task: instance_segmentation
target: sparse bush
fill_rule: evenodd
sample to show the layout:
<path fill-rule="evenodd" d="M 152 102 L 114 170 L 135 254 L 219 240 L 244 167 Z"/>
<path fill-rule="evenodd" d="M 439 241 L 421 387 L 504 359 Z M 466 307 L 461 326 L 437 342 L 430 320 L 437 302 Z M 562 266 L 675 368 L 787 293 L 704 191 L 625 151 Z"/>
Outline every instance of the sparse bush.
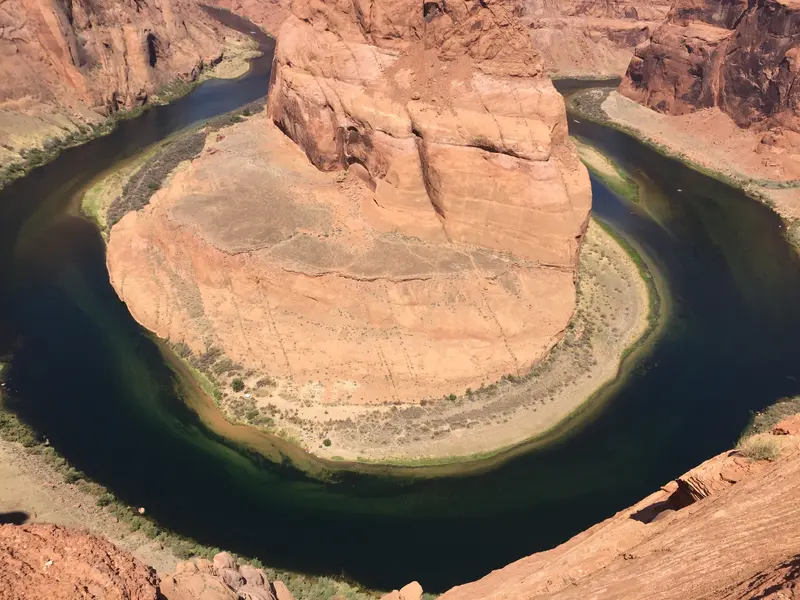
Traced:
<path fill-rule="evenodd" d="M 73 484 L 82 479 L 82 474 L 74 468 L 70 468 L 64 475 L 64 481 L 69 484 Z"/>
<path fill-rule="evenodd" d="M 240 392 L 244 389 L 245 385 L 243 380 L 239 377 L 237 377 L 232 380 L 231 386 L 234 392 Z"/>
<path fill-rule="evenodd" d="M 105 493 L 98 498 L 96 502 L 97 506 L 103 507 L 112 504 L 114 500 L 113 494 Z"/>
<path fill-rule="evenodd" d="M 737 450 L 752 460 L 762 460 L 773 461 L 781 454 L 781 443 L 776 437 L 769 434 L 759 434 L 741 440 L 737 445 Z"/>
<path fill-rule="evenodd" d="M 332 444 L 331 440 L 327 438 L 326 437 L 323 441 L 323 445 L 326 447 L 330 447 Z"/>

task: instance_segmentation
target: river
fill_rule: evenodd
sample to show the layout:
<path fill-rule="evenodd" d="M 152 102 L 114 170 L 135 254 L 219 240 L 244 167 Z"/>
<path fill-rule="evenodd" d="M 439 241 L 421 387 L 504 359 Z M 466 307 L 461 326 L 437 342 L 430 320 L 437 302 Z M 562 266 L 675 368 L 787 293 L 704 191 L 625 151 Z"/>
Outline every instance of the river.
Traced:
<path fill-rule="evenodd" d="M 779 217 L 738 191 L 661 156 L 626 135 L 570 118 L 570 127 L 634 173 L 642 188 L 640 204 L 626 203 L 593 180 L 594 213 L 637 247 L 669 288 L 669 318 L 657 339 L 600 398 L 601 409 L 546 444 L 529 445 L 481 464 L 416 469 L 384 467 L 328 469 L 323 481 L 294 466 L 290 448 L 278 463 L 245 451 L 208 431 L 184 401 L 192 386 L 170 367 L 158 344 L 135 323 L 109 284 L 102 238 L 94 225 L 77 213 L 81 191 L 97 174 L 193 122 L 233 109 L 266 93 L 272 42 L 261 40 L 268 55 L 255 61 L 249 75 L 238 81 L 209 81 L 173 105 L 151 109 L 135 121 L 123 122 L 113 134 L 74 149 L 0 192 L 0 354 L 11 357 L 7 382 L 15 411 L 50 440 L 69 461 L 133 506 L 143 506 L 160 524 L 205 543 L 261 558 L 265 563 L 310 573 L 345 575 L 373 588 L 393 588 L 417 578 L 429 592 L 471 580 L 520 557 L 552 546 L 637 500 L 699 462 L 733 445 L 751 413 L 800 390 L 797 345 L 800 338 L 800 260 L 781 234 Z"/>

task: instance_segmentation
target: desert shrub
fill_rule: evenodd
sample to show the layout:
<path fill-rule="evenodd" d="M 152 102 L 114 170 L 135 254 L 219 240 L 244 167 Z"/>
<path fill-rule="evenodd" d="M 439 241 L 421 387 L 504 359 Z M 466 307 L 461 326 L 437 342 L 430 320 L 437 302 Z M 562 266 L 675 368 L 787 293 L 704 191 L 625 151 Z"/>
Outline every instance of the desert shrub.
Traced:
<path fill-rule="evenodd" d="M 239 392 L 243 390 L 245 386 L 244 382 L 241 377 L 237 377 L 232 380 L 231 386 L 234 392 Z"/>
<path fill-rule="evenodd" d="M 64 481 L 69 484 L 75 483 L 81 479 L 82 479 L 82 474 L 74 468 L 69 468 L 64 475 Z"/>
<path fill-rule="evenodd" d="M 323 441 L 323 445 L 326 447 L 330 447 L 332 444 L 331 440 L 327 438 L 326 437 Z"/>
<path fill-rule="evenodd" d="M 102 507 L 110 505 L 114 502 L 114 496 L 109 493 L 105 493 L 98 498 L 96 502 L 97 506 L 101 506 Z"/>
<path fill-rule="evenodd" d="M 737 444 L 737 450 L 752 460 L 762 460 L 773 461 L 781 454 L 781 443 L 777 438 L 769 434 L 759 434 L 744 439 Z"/>
<path fill-rule="evenodd" d="M 206 132 L 197 131 L 185 134 L 179 137 L 149 159 L 145 163 L 128 181 L 124 186 L 122 194 L 114 200 L 108 210 L 107 221 L 110 228 L 129 212 L 140 210 L 148 204 L 153 194 L 159 189 L 166 178 L 181 162 L 194 158 L 201 152 L 205 144 Z"/>
<path fill-rule="evenodd" d="M 781 421 L 789 417 L 800 413 L 800 396 L 793 398 L 784 398 L 760 412 L 753 413 L 749 424 L 742 434 L 742 439 L 761 433 L 768 432 Z"/>

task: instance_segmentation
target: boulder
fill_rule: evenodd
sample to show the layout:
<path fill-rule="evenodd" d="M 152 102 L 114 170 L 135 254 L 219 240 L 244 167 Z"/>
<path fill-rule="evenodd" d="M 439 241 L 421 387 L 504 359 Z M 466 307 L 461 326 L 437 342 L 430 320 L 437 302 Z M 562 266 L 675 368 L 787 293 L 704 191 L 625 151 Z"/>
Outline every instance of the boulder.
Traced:
<path fill-rule="evenodd" d="M 235 591 L 242 587 L 245 583 L 245 579 L 237 570 L 230 568 L 218 569 L 217 575 L 227 586 Z"/>
<path fill-rule="evenodd" d="M 216 576 L 210 573 L 198 572 L 191 573 L 185 571 L 162 577 L 160 585 L 160 592 L 166 600 L 237 600 L 237 594 L 227 586 Z"/>
<path fill-rule="evenodd" d="M 239 567 L 239 572 L 244 578 L 246 583 L 250 585 L 261 586 L 268 585 L 268 580 L 263 570 L 254 567 L 250 565 L 243 565 Z"/>
<path fill-rule="evenodd" d="M 293 596 L 286 586 L 282 581 L 275 581 L 272 583 L 272 587 L 275 593 L 276 600 L 295 600 Z"/>
<path fill-rule="evenodd" d="M 213 558 L 213 564 L 215 568 L 219 570 L 224 569 L 237 569 L 236 561 L 230 553 L 226 552 L 221 552 L 216 554 Z"/>
<path fill-rule="evenodd" d="M 401 588 L 399 591 L 400 600 L 421 600 L 423 592 L 421 585 L 418 582 L 414 581 Z"/>
<path fill-rule="evenodd" d="M 239 600 L 276 600 L 276 598 L 269 589 L 261 586 L 247 584 L 238 589 L 238 596 Z"/>

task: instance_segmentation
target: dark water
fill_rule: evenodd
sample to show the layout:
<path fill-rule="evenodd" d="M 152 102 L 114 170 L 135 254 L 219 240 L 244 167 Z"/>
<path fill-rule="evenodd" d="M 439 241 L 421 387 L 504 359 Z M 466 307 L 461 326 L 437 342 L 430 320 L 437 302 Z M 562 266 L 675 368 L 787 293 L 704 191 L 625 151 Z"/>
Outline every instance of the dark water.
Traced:
<path fill-rule="evenodd" d="M 752 411 L 800 391 L 797 343 L 800 338 L 800 262 L 780 234 L 778 217 L 738 192 L 656 154 L 626 136 L 598 126 L 570 122 L 570 127 L 617 157 L 642 182 L 642 205 L 627 205 L 594 181 L 594 212 L 641 249 L 669 285 L 671 314 L 662 337 L 623 381 L 610 390 L 605 407 L 592 420 L 554 443 L 496 463 L 488 470 L 434 478 L 437 469 L 422 470 L 428 478 L 412 477 L 404 469 L 385 469 L 382 474 L 340 473 L 334 482 L 318 482 L 287 464 L 278 465 L 235 451 L 209 434 L 180 400 L 180 388 L 154 342 L 138 328 L 108 282 L 102 241 L 92 224 L 74 215 L 73 195 L 96 173 L 189 122 L 230 109 L 265 92 L 269 60 L 264 60 L 249 80 L 207 84 L 173 106 L 154 110 L 108 137 L 71 151 L 0 194 L 0 294 L 5 345 L 13 354 L 8 382 L 18 414 L 42 431 L 71 462 L 134 506 L 142 505 L 162 524 L 205 543 L 260 557 L 269 564 L 315 573 L 344 574 L 372 587 L 392 588 L 417 578 L 429 592 L 471 580 L 526 554 L 552 546 L 645 495 L 674 476 L 734 443 Z"/>

